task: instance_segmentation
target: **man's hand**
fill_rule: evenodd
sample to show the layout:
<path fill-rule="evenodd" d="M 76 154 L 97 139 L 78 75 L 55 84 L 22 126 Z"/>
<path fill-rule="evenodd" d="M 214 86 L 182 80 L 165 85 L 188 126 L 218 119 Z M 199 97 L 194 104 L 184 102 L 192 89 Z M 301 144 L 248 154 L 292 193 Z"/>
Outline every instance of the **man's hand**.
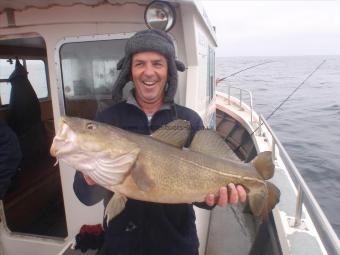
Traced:
<path fill-rule="evenodd" d="M 92 186 L 96 184 L 96 183 L 92 178 L 85 174 L 83 174 L 85 181 L 89 186 Z"/>
<path fill-rule="evenodd" d="M 219 196 L 215 198 L 214 194 L 208 194 L 205 200 L 205 201 L 209 206 L 213 206 L 216 204 L 222 207 L 224 207 L 228 205 L 229 204 L 235 204 L 239 202 L 245 202 L 246 200 L 246 192 L 244 188 L 240 185 L 235 186 L 233 183 L 229 183 L 231 184 L 228 184 L 228 188 L 226 187 L 221 187 L 220 189 Z M 228 189 L 229 191 L 229 196 L 228 193 Z"/>

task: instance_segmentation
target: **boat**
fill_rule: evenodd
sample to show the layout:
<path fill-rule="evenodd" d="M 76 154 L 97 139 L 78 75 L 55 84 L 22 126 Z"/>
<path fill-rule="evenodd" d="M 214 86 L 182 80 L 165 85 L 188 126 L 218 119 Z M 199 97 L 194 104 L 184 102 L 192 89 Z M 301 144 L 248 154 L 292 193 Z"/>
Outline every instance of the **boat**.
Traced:
<path fill-rule="evenodd" d="M 48 148 L 54 135 L 59 117 L 65 115 L 93 119 L 95 114 L 111 104 L 112 84 L 117 77 L 116 64 L 122 56 L 125 42 L 133 34 L 148 27 L 166 30 L 174 40 L 178 58 L 187 65 L 186 72 L 179 74 L 179 88 L 174 101 L 198 112 L 207 128 L 215 128 L 224 137 L 225 141 L 240 159 L 247 162 L 260 152 L 271 149 L 275 163 L 275 175 L 271 181 L 281 189 L 281 200 L 264 222 L 254 217 L 242 205 L 215 209 L 211 211 L 195 208 L 201 255 L 242 254 L 340 254 L 339 240 L 317 202 L 274 132 L 264 118 L 253 110 L 251 91 L 229 86 L 229 94 L 216 91 L 215 63 L 216 33 L 200 3 L 195 1 L 99 0 L 12 0 L 0 2 L 0 120 L 7 121 L 13 117 L 13 107 L 23 116 L 31 116 L 30 103 L 38 99 L 40 109 L 31 110 L 39 116 L 37 124 L 29 124 L 28 121 L 16 124 L 18 128 L 27 125 L 23 132 L 18 135 L 25 159 L 20 166 L 5 197 L 0 204 L 1 221 L 0 226 L 0 254 L 8 255 L 21 254 L 32 255 L 83 254 L 78 250 L 73 250 L 76 236 L 83 225 L 101 224 L 104 210 L 102 203 L 89 207 L 85 206 L 76 198 L 72 187 L 75 170 L 60 162 L 59 166 L 54 166 L 54 161 L 48 153 Z M 12 77 L 21 65 L 29 73 L 19 77 L 35 89 L 35 95 L 20 106 L 15 106 L 10 95 L 14 87 Z M 34 144 L 38 150 L 30 149 Z M 90 250 L 85 254 L 95 254 Z M 15 129 L 15 124 L 8 123 Z M 245 93 L 249 100 L 245 101 Z"/>

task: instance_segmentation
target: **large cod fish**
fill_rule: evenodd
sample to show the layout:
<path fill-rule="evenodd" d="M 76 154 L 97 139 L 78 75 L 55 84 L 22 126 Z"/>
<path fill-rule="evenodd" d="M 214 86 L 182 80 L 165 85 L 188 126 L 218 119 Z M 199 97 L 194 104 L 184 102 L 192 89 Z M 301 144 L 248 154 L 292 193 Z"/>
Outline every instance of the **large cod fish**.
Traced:
<path fill-rule="evenodd" d="M 204 201 L 207 194 L 212 193 L 218 196 L 219 188 L 230 183 L 241 184 L 246 189 L 250 209 L 255 216 L 265 216 L 279 201 L 280 191 L 272 184 L 266 180 L 272 177 L 274 169 L 271 152 L 260 153 L 249 165 L 230 158 L 230 149 L 216 132 L 209 130 L 203 130 L 196 133 L 189 149 L 182 149 L 190 133 L 190 123 L 183 120 L 176 120 L 161 128 L 149 136 L 135 134 L 109 125 L 89 120 L 71 117 L 62 117 L 59 129 L 53 141 L 50 151 L 53 156 L 89 176 L 98 184 L 114 192 L 113 197 L 106 208 L 106 213 L 108 221 L 117 215 L 124 209 L 127 198 L 160 203 L 188 203 Z"/>

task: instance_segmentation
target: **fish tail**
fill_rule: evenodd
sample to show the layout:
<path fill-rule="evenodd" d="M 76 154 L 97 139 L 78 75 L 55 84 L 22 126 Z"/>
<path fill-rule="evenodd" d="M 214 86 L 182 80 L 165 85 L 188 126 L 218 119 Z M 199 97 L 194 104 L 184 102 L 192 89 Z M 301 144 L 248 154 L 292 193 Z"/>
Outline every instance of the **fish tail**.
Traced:
<path fill-rule="evenodd" d="M 267 190 L 260 189 L 254 190 L 256 191 L 251 191 L 248 196 L 249 204 L 251 210 L 253 214 L 253 215 L 262 217 L 262 219 L 266 219 L 267 218 L 269 213 L 275 206 L 279 201 L 280 195 L 280 190 L 273 184 L 269 182 L 266 182 L 266 185 L 263 187 Z"/>
<path fill-rule="evenodd" d="M 257 171 L 264 180 L 267 180 L 273 177 L 275 168 L 272 157 L 272 152 L 270 151 L 264 151 L 257 155 L 253 161 L 252 159 L 252 164 L 256 169 Z"/>
<path fill-rule="evenodd" d="M 266 182 L 266 185 L 268 193 L 268 197 L 266 201 L 265 208 L 263 209 L 262 216 L 268 216 L 269 213 L 275 206 L 279 201 L 280 199 L 280 191 L 275 185 L 270 182 Z"/>

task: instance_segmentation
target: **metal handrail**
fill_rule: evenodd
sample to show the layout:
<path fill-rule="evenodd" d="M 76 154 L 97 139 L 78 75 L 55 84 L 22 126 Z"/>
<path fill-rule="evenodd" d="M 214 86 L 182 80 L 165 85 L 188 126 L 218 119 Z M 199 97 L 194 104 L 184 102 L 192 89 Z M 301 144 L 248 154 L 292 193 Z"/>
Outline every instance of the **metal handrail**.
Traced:
<path fill-rule="evenodd" d="M 295 218 L 294 227 L 298 227 L 301 223 L 302 205 L 303 203 L 307 209 L 308 207 L 308 212 L 325 246 L 325 247 L 329 254 L 340 254 L 340 243 L 338 238 L 332 227 L 323 212 L 304 180 L 286 151 L 283 146 L 270 127 L 263 116 L 261 114 L 260 118 L 260 123 L 262 122 L 270 133 L 272 137 L 273 148 L 273 152 L 275 155 L 276 146 L 281 157 L 286 166 L 289 173 L 298 189 L 298 193 L 296 207 L 296 213 Z"/>
<path fill-rule="evenodd" d="M 251 118 L 251 123 L 253 123 L 253 100 L 252 93 L 251 91 L 246 89 L 242 89 L 238 87 L 232 86 L 228 86 L 228 103 L 231 104 L 231 99 L 230 101 L 231 93 L 230 94 L 232 88 L 233 89 L 239 90 L 239 100 L 240 104 L 239 107 L 242 108 L 242 104 L 243 102 L 242 98 L 243 92 L 245 92 L 249 94 L 250 102 Z"/>

